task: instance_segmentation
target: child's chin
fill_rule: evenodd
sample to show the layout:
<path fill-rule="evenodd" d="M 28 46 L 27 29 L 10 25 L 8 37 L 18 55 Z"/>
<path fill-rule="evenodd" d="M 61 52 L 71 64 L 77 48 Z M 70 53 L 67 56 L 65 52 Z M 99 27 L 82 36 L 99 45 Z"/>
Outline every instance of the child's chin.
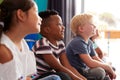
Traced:
<path fill-rule="evenodd" d="M 63 40 L 64 38 L 64 36 L 61 36 L 60 40 Z"/>

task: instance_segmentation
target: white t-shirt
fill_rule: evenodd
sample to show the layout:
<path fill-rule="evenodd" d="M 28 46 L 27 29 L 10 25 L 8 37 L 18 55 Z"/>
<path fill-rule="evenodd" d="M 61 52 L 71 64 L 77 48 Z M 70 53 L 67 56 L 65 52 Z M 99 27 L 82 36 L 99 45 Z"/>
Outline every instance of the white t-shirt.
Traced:
<path fill-rule="evenodd" d="M 25 76 L 28 76 L 33 74 L 36 73 L 36 64 L 34 55 L 32 51 L 30 51 L 28 46 L 24 39 L 23 39 L 21 43 L 22 47 L 22 51 L 19 50 L 16 46 L 9 38 L 10 37 L 8 37 L 4 34 L 2 34 L 1 43 L 2 44 L 3 44 L 12 52 L 13 58 L 12 60 L 6 63 L 2 64 L 0 64 L 0 80 L 25 80 Z"/>

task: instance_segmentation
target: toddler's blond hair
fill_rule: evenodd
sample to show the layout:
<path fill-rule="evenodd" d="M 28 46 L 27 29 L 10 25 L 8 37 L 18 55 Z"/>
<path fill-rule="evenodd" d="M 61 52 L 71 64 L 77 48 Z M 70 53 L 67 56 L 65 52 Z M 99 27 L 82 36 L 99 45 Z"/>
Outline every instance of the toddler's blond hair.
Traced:
<path fill-rule="evenodd" d="M 78 15 L 73 16 L 72 20 L 71 18 L 70 28 L 71 26 L 71 31 L 72 31 L 74 35 L 78 35 L 78 27 L 80 27 L 81 25 L 81 27 L 85 24 L 91 21 L 91 20 L 93 16 L 91 14 L 83 13 Z"/>

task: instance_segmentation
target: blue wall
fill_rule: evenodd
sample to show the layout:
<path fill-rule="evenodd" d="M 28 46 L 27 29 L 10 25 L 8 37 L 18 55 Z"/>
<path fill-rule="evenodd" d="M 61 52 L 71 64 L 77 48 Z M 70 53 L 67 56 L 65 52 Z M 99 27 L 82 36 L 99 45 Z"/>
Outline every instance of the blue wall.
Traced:
<path fill-rule="evenodd" d="M 37 2 L 39 12 L 42 11 L 46 10 L 47 8 L 48 0 L 35 0 L 36 4 Z"/>

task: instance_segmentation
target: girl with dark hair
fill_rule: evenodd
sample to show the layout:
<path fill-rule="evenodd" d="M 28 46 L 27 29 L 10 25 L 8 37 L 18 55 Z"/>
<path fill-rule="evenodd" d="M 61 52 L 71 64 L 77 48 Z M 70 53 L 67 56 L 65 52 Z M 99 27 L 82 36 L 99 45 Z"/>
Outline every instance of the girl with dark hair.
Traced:
<path fill-rule="evenodd" d="M 35 76 L 33 76 L 36 72 L 36 66 L 35 57 L 33 53 L 29 50 L 28 46 L 23 38 L 27 35 L 31 33 L 39 33 L 40 31 L 40 27 L 42 19 L 38 16 L 38 11 L 37 6 L 34 1 L 35 0 L 2 0 L 0 3 L 0 80 L 30 80 Z M 52 79 L 54 77 L 53 75 L 51 79 L 53 80 L 59 80 L 61 79 Z M 41 79 L 44 80 L 50 80 L 50 79 Z"/>

